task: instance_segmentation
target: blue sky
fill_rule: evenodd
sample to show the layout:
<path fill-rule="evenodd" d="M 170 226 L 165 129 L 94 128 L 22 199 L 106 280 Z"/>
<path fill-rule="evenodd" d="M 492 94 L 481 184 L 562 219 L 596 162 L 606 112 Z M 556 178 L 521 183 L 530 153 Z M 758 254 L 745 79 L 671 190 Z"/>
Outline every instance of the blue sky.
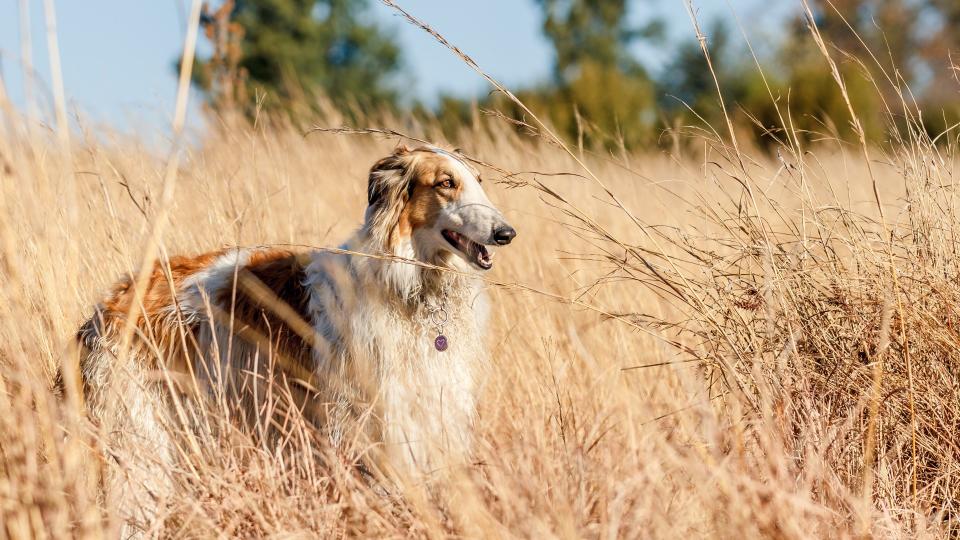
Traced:
<path fill-rule="evenodd" d="M 172 66 L 183 42 L 185 16 L 191 0 L 70 0 L 56 3 L 58 32 L 65 88 L 71 112 L 79 114 L 86 124 L 105 124 L 127 131 L 164 127 L 172 113 L 176 81 Z M 399 4 L 426 21 L 474 58 L 480 66 L 512 88 L 532 84 L 548 77 L 552 53 L 541 35 L 539 14 L 533 0 L 398 0 Z M 469 95 L 488 91 L 484 81 L 423 32 L 401 20 L 387 7 L 374 0 L 370 15 L 396 34 L 405 54 L 406 70 L 403 79 L 417 98 L 432 102 L 440 92 Z M 790 2 L 777 0 L 778 8 L 770 8 L 770 0 L 694 0 L 704 22 L 717 16 L 732 20 L 731 7 L 751 33 L 751 39 L 761 42 L 775 34 Z M 24 107 L 24 78 L 21 64 L 20 0 L 0 0 L 0 72 L 12 100 L 19 107 Z M 50 77 L 42 1 L 26 0 L 30 12 L 34 65 L 34 94 L 42 109 L 51 101 L 49 86 Z M 638 20 L 660 15 L 667 22 L 672 44 L 693 34 L 682 0 L 634 0 L 632 16 Z M 657 49 L 640 49 L 636 53 L 656 70 L 669 54 L 669 44 Z M 767 27 L 771 36 L 762 35 Z"/>

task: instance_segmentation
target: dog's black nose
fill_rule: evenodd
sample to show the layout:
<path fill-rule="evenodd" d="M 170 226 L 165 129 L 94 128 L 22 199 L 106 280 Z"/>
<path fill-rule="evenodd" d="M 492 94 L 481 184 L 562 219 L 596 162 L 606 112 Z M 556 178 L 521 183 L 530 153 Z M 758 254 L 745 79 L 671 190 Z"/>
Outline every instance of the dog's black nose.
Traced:
<path fill-rule="evenodd" d="M 499 245 L 505 245 L 511 243 L 512 239 L 517 235 L 516 230 L 508 225 L 505 225 L 500 227 L 494 231 L 494 241 Z"/>

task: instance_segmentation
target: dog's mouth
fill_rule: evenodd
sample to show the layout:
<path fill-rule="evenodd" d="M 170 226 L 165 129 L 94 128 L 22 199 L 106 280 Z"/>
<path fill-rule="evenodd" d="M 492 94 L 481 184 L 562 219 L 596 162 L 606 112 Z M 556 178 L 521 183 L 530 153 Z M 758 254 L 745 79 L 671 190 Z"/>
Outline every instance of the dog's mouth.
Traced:
<path fill-rule="evenodd" d="M 478 267 L 484 270 L 489 270 L 493 265 L 492 261 L 493 255 L 484 245 L 471 240 L 465 236 L 456 232 L 444 229 L 441 233 L 447 241 L 454 247 L 466 256 L 467 260 Z"/>

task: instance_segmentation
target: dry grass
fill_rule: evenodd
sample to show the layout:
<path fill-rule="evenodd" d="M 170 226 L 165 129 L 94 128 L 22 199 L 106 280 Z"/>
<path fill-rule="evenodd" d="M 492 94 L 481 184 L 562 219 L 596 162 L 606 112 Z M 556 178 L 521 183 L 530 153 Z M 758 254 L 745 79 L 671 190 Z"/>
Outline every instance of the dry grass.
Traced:
<path fill-rule="evenodd" d="M 777 159 L 754 158 L 717 135 L 697 141 L 689 156 L 575 154 L 492 123 L 463 130 L 457 143 L 490 166 L 488 193 L 519 231 L 518 241 L 500 254 L 489 280 L 493 303 L 490 368 L 482 399 L 475 463 L 431 491 L 415 485 L 388 495 L 356 478 L 306 426 L 295 427 L 283 445 L 270 444 L 224 425 L 200 447 L 184 448 L 179 465 L 168 473 L 177 486 L 176 496 L 155 501 L 163 521 L 147 525 L 150 533 L 166 536 L 287 536 L 652 537 L 661 538 L 954 537 L 960 534 L 960 353 L 960 302 L 955 150 L 913 132 L 884 150 L 827 143 L 810 150 L 788 135 Z M 161 202 L 169 165 L 131 139 L 98 132 L 68 146 L 7 109 L 0 140 L 0 528 L 10 538 L 116 535 L 115 506 L 97 501 L 86 482 L 89 467 L 135 467 L 118 456 L 92 460 L 84 450 L 103 437 L 47 389 L 72 333 L 102 290 L 120 274 L 138 267 L 158 214 L 170 213 L 161 253 L 193 253 L 225 245 L 334 246 L 361 222 L 367 168 L 394 144 L 370 135 L 315 133 L 305 136 L 288 126 L 216 128 L 182 160 L 169 210 Z"/>
<path fill-rule="evenodd" d="M 889 243 L 876 220 L 871 185 L 856 152 L 824 150 L 800 163 L 757 163 L 741 169 L 716 145 L 700 158 L 678 162 L 662 156 L 630 156 L 630 165 L 593 155 L 583 158 L 634 216 L 615 209 L 597 185 L 581 177 L 546 174 L 577 169 L 564 152 L 495 128 L 462 134 L 470 153 L 507 171 L 539 171 L 501 178 L 488 191 L 522 234 L 490 276 L 494 308 L 490 376 L 483 394 L 477 464 L 433 497 L 417 491 L 385 498 L 324 458 L 323 444 L 304 431 L 284 449 L 266 446 L 238 432 L 185 457 L 186 465 L 170 473 L 179 487 L 176 499 L 157 501 L 167 522 L 153 531 L 171 535 L 366 535 L 735 537 L 746 534 L 779 537 L 955 535 L 956 531 L 958 383 L 954 193 L 951 180 L 955 161 L 928 148 L 902 152 L 873 167 L 887 205 Z M 48 377 L 88 306 L 117 275 L 137 266 L 165 165 L 132 142 L 102 143 L 88 140 L 73 153 L 78 200 L 65 199 L 66 157 L 16 132 L 3 139 L 2 359 L 0 512 L 9 537 L 96 532 L 112 524 L 84 491 L 80 454 L 61 433 L 77 423 L 47 392 Z M 213 135 L 185 159 L 164 245 L 168 252 L 194 252 L 223 245 L 284 244 L 331 246 L 359 224 L 367 166 L 393 146 L 373 137 L 236 129 Z"/>

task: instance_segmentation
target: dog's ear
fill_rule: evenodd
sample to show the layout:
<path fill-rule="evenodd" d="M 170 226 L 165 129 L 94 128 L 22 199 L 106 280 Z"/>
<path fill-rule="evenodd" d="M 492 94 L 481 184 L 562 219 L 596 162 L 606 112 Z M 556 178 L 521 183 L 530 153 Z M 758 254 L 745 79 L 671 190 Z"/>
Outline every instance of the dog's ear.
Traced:
<path fill-rule="evenodd" d="M 382 200 L 387 193 L 390 176 L 402 176 L 402 172 L 403 165 L 397 156 L 388 156 L 377 161 L 370 170 L 368 178 L 368 205 L 373 206 Z"/>
<path fill-rule="evenodd" d="M 409 198 L 409 188 L 415 160 L 413 154 L 403 146 L 393 154 L 377 161 L 370 170 L 368 181 L 368 205 L 365 215 L 365 228 L 371 239 L 385 251 L 389 251 L 392 245 L 393 232 L 398 222 L 403 209 Z"/>
<path fill-rule="evenodd" d="M 368 205 L 373 206 L 379 202 L 390 193 L 391 184 L 406 177 L 410 151 L 406 146 L 399 144 L 393 154 L 377 161 L 370 170 L 368 180 Z"/>
<path fill-rule="evenodd" d="M 368 202 L 363 229 L 368 247 L 376 253 L 383 253 L 405 257 L 409 257 L 409 252 L 400 249 L 405 245 L 398 226 L 405 207 L 410 199 L 418 167 L 419 150 L 410 150 L 400 145 L 393 154 L 377 161 L 370 170 L 368 182 Z M 420 266 L 390 261 L 376 265 L 376 273 L 390 289 L 395 290 L 402 298 L 409 298 L 420 286 Z"/>

